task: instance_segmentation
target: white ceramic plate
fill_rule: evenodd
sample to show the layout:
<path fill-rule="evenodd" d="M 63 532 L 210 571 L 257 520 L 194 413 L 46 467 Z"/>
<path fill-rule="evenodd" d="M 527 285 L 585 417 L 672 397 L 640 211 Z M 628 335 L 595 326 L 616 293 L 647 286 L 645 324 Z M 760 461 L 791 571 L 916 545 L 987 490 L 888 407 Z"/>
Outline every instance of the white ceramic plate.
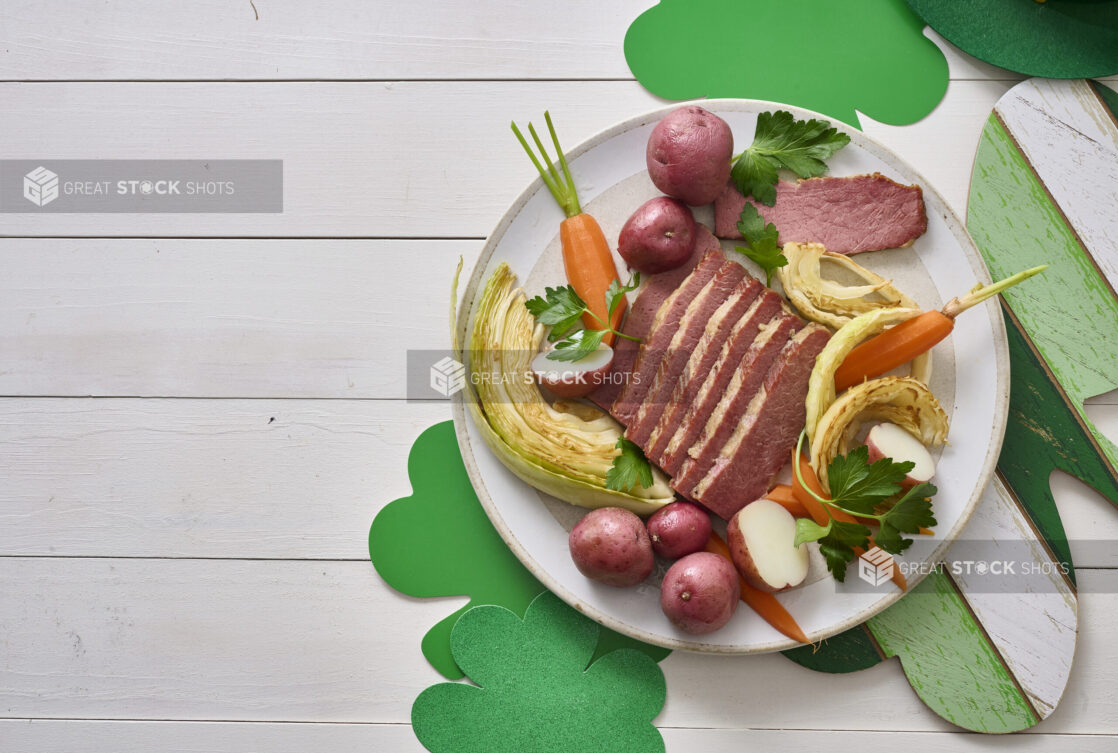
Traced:
<path fill-rule="evenodd" d="M 659 584 L 666 563 L 641 587 L 619 590 L 586 580 L 573 565 L 567 547 L 568 531 L 585 511 L 541 494 L 511 474 L 486 446 L 459 401 L 454 403 L 454 420 L 463 458 L 482 505 L 504 540 L 530 571 L 553 592 L 600 623 L 639 640 L 676 649 L 721 653 L 764 653 L 796 646 L 741 603 L 729 625 L 707 636 L 692 636 L 673 627 L 659 609 Z M 935 374 L 931 387 L 952 418 L 948 443 L 938 461 L 934 507 L 938 523 L 935 537 L 919 537 L 900 562 L 907 567 L 936 562 L 965 525 L 994 470 L 1006 424 L 1009 370 L 1004 326 L 995 300 L 960 317 L 952 336 L 934 350 Z M 904 184 L 918 184 L 923 188 L 929 228 L 911 247 L 860 254 L 857 261 L 894 281 L 927 310 L 989 279 L 986 268 L 962 224 L 935 190 L 906 163 L 860 132 L 834 122 L 851 136 L 851 143 L 829 161 L 829 174 L 837 176 L 879 172 Z M 621 225 L 641 202 L 658 194 L 645 171 L 645 146 L 653 125 L 675 105 L 619 123 L 567 152 L 584 210 L 597 217 L 614 249 Z M 475 296 L 500 262 L 508 262 L 530 296 L 548 285 L 565 284 L 557 236 L 562 213 L 538 178 L 510 207 L 485 246 L 465 292 L 458 318 L 460 328 L 471 327 Z M 889 581 L 877 588 L 839 588 L 816 561 L 805 585 L 778 596 L 813 642 L 857 625 L 903 596 Z M 757 113 L 778 109 L 791 110 L 797 118 L 826 117 L 797 108 L 752 100 L 708 100 L 698 103 L 727 120 L 739 150 L 752 141 Z M 526 159 L 510 136 L 508 159 Z M 696 210 L 696 218 L 711 226 L 711 209 Z M 856 565 L 850 567 L 847 582 L 858 581 Z M 909 573 L 910 589 L 921 579 L 920 573 Z M 557 126 L 562 138 L 562 117 L 557 113 Z"/>

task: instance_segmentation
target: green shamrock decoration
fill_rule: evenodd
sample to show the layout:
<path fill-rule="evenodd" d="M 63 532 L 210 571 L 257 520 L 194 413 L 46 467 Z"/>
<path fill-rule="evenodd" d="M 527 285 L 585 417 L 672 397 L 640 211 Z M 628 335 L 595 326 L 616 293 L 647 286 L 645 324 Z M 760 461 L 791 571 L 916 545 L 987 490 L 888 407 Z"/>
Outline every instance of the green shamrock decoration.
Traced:
<path fill-rule="evenodd" d="M 422 639 L 422 651 L 430 663 L 448 680 L 463 677 L 450 651 L 451 628 L 465 611 L 480 604 L 497 604 L 521 615 L 536 596 L 545 590 L 503 542 L 485 514 L 473 490 L 458 449 L 452 422 L 446 421 L 426 429 L 411 447 L 407 467 L 414 494 L 387 504 L 374 519 L 369 535 L 370 557 L 379 574 L 391 587 L 414 597 L 471 596 L 469 603 L 432 627 Z M 645 644 L 604 629 L 598 647 L 599 655 L 620 646 L 639 648 L 658 662 L 671 651 Z"/>
<path fill-rule="evenodd" d="M 860 128 L 857 112 L 887 124 L 900 125 L 916 122 L 932 111 L 947 90 L 948 64 L 937 46 L 922 34 L 924 23 L 900 0 L 864 0 L 844 3 L 831 0 L 752 0 L 662 0 L 633 21 L 625 36 L 624 51 L 628 65 L 639 82 L 653 94 L 672 100 L 727 97 L 759 99 L 787 103 L 824 113 Z"/>
<path fill-rule="evenodd" d="M 660 712 L 666 699 L 665 679 L 656 661 L 636 649 L 615 650 L 590 663 L 598 638 L 599 626 L 546 591 L 531 603 L 523 620 L 498 605 L 472 608 L 458 620 L 451 633 L 451 649 L 458 664 L 474 683 L 441 683 L 423 691 L 412 706 L 412 727 L 420 742 L 433 753 L 511 753 L 536 752 L 575 753 L 607 749 L 614 753 L 663 753 L 666 745 L 652 721 Z"/>

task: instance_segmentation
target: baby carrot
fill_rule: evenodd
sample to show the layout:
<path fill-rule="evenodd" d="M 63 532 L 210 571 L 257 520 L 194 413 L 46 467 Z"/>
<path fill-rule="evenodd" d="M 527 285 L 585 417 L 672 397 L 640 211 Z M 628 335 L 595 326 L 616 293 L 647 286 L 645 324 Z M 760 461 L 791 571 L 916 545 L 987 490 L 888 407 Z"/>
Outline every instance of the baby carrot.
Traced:
<path fill-rule="evenodd" d="M 809 513 L 805 507 L 795 495 L 793 488 L 789 485 L 785 484 L 778 484 L 766 493 L 765 497 L 770 500 L 776 502 L 784 507 L 795 517 L 809 517 Z"/>
<path fill-rule="evenodd" d="M 740 598 L 775 629 L 788 637 L 805 644 L 810 642 L 796 621 L 773 594 L 755 589 L 739 576 Z M 728 545 L 716 532 L 712 532 L 704 550 L 713 553 L 732 561 Z"/>
<path fill-rule="evenodd" d="M 835 373 L 835 390 L 840 392 L 867 379 L 879 376 L 911 360 L 948 336 L 953 330 L 955 317 L 967 309 L 1044 270 L 1048 265 L 1042 265 L 1021 272 L 991 285 L 982 286 L 963 296 L 949 301 L 942 310 L 925 312 L 899 324 L 867 340 L 851 350 Z"/>
<path fill-rule="evenodd" d="M 597 221 L 581 210 L 576 188 L 549 113 L 545 111 L 545 119 L 557 155 L 558 167 L 553 162 L 533 125 L 529 123 L 528 130 L 540 155 L 539 159 L 515 123 L 510 124 L 514 133 L 536 168 L 545 184 L 566 216 L 560 226 L 560 240 L 566 276 L 573 289 L 587 306 L 589 312 L 583 314 L 583 323 L 587 329 L 603 329 L 602 323 L 608 320 L 611 329 L 618 329 L 625 312 L 625 298 L 621 299 L 610 318 L 606 302 L 606 292 L 612 282 L 619 279 L 609 245 Z M 603 337 L 603 342 L 611 345 L 615 336 L 610 332 Z"/>

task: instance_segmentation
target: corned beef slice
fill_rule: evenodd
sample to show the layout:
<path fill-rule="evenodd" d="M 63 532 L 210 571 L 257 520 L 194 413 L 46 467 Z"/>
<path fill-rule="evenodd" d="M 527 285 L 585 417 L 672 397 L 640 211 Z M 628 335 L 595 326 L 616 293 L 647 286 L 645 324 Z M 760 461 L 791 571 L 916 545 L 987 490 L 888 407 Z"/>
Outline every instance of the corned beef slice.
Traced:
<path fill-rule="evenodd" d="M 716 274 L 736 263 L 728 261 L 720 250 L 708 252 L 682 283 L 661 305 L 639 348 L 629 378 L 609 411 L 620 422 L 627 425 L 636 414 L 652 382 L 659 362 L 676 331 L 690 303 Z"/>
<path fill-rule="evenodd" d="M 780 182 L 777 186 L 777 198 L 773 208 L 744 197 L 731 182 L 715 201 L 715 234 L 722 238 L 737 239 L 742 237 L 736 227 L 746 201 L 753 203 L 765 221 L 775 224 L 780 234 L 780 242 L 822 243 L 828 251 L 847 254 L 906 246 L 926 231 L 927 221 L 921 187 L 901 185 L 875 172 L 871 175 L 813 178 L 797 182 Z"/>
<path fill-rule="evenodd" d="M 722 249 L 718 240 L 704 225 L 696 224 L 697 235 L 694 249 L 690 258 L 680 268 L 644 277 L 637 297 L 626 316 L 621 331 L 644 340 L 654 317 L 662 303 L 674 292 L 708 252 Z M 608 412 L 622 390 L 636 359 L 639 343 L 618 337 L 613 344 L 614 356 L 608 381 L 588 396 L 591 401 Z"/>
<path fill-rule="evenodd" d="M 732 264 L 722 267 L 716 275 L 690 303 L 676 332 L 659 362 L 651 384 L 637 412 L 628 424 L 626 435 L 630 440 L 644 447 L 671 397 L 689 359 L 699 346 L 719 348 L 732 327 L 733 323 L 757 296 L 763 286 L 756 280 L 749 276 L 741 265 Z M 737 315 L 732 318 L 727 315 L 736 311 Z"/>
<path fill-rule="evenodd" d="M 719 451 L 745 416 L 754 398 L 764 383 L 770 370 L 777 365 L 786 346 L 803 324 L 794 316 L 780 314 L 764 325 L 745 356 L 733 371 L 730 381 L 710 413 L 694 419 L 703 426 L 694 441 L 688 443 L 681 465 L 673 476 L 672 485 L 675 490 L 689 498 L 693 498 L 693 488 L 706 474 L 718 456 Z"/>
<path fill-rule="evenodd" d="M 830 337 L 829 331 L 812 323 L 795 335 L 783 349 L 776 363 L 771 367 L 762 387 L 755 396 L 742 420 L 736 424 L 732 435 L 718 451 L 709 472 L 691 489 L 690 496 L 724 519 L 728 519 L 744 506 L 763 495 L 780 469 L 788 460 L 805 420 L 805 401 L 811 371 L 818 355 Z"/>
<path fill-rule="evenodd" d="M 686 384 L 680 383 L 665 409 L 649 439 L 646 455 L 671 475 L 677 472 L 687 456 L 686 452 L 699 437 L 707 421 L 739 366 L 749 358 L 756 358 L 748 355 L 761 327 L 774 318 L 783 318 L 781 299 L 775 292 L 765 289 L 736 322 L 721 347 L 714 347 L 713 342 L 707 349 L 697 349 L 692 360 L 697 360 L 697 365 L 687 367 L 690 377 Z"/>

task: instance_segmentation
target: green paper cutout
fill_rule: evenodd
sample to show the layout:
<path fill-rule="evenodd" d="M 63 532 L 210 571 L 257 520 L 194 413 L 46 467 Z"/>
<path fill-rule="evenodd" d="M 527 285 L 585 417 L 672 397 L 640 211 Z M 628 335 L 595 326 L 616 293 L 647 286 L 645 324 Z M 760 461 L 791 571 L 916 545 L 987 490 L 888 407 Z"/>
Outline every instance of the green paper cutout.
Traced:
<path fill-rule="evenodd" d="M 1051 0 L 1042 3 L 1017 0 L 907 0 L 908 5 L 934 29 L 951 43 L 978 59 L 1024 75 L 1063 79 L 1096 77 L 1118 73 L 1118 3 L 1113 0 Z"/>
<path fill-rule="evenodd" d="M 783 655 L 804 667 L 816 671 L 830 673 L 852 673 L 874 666 L 882 661 L 883 657 L 874 644 L 866 626 L 862 624 L 824 640 L 821 646 L 806 645 L 784 651 Z"/>
<path fill-rule="evenodd" d="M 396 590 L 417 597 L 471 596 L 469 603 L 430 628 L 420 644 L 424 655 L 441 675 L 453 680 L 463 676 L 452 655 L 450 641 L 452 627 L 469 608 L 484 604 L 498 604 L 520 615 L 544 588 L 503 543 L 480 505 L 463 464 L 451 421 L 431 426 L 419 436 L 409 452 L 408 473 L 413 489 L 412 495 L 389 503 L 375 517 L 369 533 L 370 558 L 381 577 Z M 623 646 L 640 649 L 658 662 L 671 651 L 651 646 L 603 629 L 601 650 Z"/>
<path fill-rule="evenodd" d="M 412 726 L 419 741 L 433 753 L 511 753 L 537 752 L 574 753 L 607 749 L 615 753 L 663 753 L 666 745 L 652 721 L 660 712 L 667 696 L 664 675 L 655 661 L 640 651 L 621 648 L 588 665 L 598 638 L 599 626 L 547 591 L 530 603 L 523 620 L 502 607 L 484 606 L 471 609 L 459 619 L 451 634 L 452 655 L 474 683 L 441 683 L 421 692 L 412 707 Z"/>
<path fill-rule="evenodd" d="M 854 4 L 820 0 L 757 0 L 747 3 L 736 0 L 663 0 L 636 18 L 626 33 L 623 52 L 636 79 L 653 94 L 672 100 L 725 97 L 770 100 L 812 109 L 860 128 L 856 110 L 880 122 L 897 125 L 916 122 L 931 112 L 944 96 L 948 82 L 948 66 L 939 48 L 922 34 L 923 22 L 900 0 L 866 0 Z"/>

